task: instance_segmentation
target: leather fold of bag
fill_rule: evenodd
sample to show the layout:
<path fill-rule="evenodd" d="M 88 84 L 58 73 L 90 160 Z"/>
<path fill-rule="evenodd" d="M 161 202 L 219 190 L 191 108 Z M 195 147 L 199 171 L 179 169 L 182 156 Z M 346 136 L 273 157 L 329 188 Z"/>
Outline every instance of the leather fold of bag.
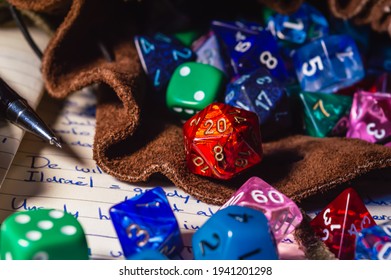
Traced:
<path fill-rule="evenodd" d="M 71 1 L 51 0 L 30 1 L 10 0 L 16 7 L 43 13 L 53 13 L 66 10 L 63 21 L 58 27 L 44 53 L 42 72 L 48 93 L 54 98 L 64 98 L 68 95 L 85 87 L 97 84 L 102 85 L 98 91 L 98 102 L 96 112 L 96 130 L 93 148 L 93 157 L 102 170 L 120 180 L 133 183 L 142 183 L 156 177 L 167 179 L 187 193 L 204 202 L 221 206 L 250 176 L 259 176 L 299 204 L 308 199 L 323 200 L 325 194 L 352 184 L 365 175 L 375 172 L 387 172 L 391 166 L 391 149 L 359 140 L 340 138 L 317 138 L 300 135 L 292 135 L 271 142 L 263 143 L 264 154 L 262 162 L 253 168 L 228 181 L 221 181 L 199 176 L 188 172 L 185 160 L 182 126 L 178 121 L 162 114 L 163 109 L 150 102 L 147 80 L 138 57 L 133 38 L 139 31 L 138 21 L 141 17 L 154 18 L 144 14 L 146 1 L 130 1 L 76 0 Z M 296 232 L 296 238 L 303 247 L 308 258 L 332 259 L 333 257 L 311 231 L 306 220 Z M 329 1 L 331 11 L 340 17 L 347 18 L 358 16 L 370 1 Z M 289 13 L 298 8 L 302 1 L 264 1 L 259 2 L 282 12 Z M 385 9 L 381 4 L 389 1 L 379 1 L 368 14 Z M 110 52 L 111 59 L 104 55 L 101 50 L 102 45 Z"/>

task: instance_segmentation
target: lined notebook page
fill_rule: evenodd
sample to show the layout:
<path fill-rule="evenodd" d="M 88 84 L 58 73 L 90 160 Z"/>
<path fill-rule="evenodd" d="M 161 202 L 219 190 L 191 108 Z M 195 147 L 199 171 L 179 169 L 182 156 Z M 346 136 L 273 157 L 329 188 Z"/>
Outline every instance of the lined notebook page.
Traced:
<path fill-rule="evenodd" d="M 40 70 L 41 63 L 39 59 L 31 49 L 24 38 L 18 28 L 14 27 L 8 28 L 0 28 L 0 77 L 19 94 L 26 99 L 30 106 L 35 109 L 39 103 L 43 93 L 43 83 Z M 8 122 L 0 118 L 0 186 L 3 181 L 14 156 L 19 146 L 24 134 L 23 130 Z M 40 49 L 43 50 L 48 42 L 49 37 L 43 32 L 37 29 L 31 28 L 30 32 Z"/>
<path fill-rule="evenodd" d="M 62 141 L 63 150 L 56 148 L 30 135 L 26 134 L 0 191 L 0 222 L 14 211 L 31 210 L 43 207 L 59 209 L 73 214 L 82 225 L 86 233 L 92 259 L 123 259 L 122 251 L 109 215 L 109 208 L 115 204 L 140 194 L 151 188 L 159 186 L 163 187 L 176 217 L 181 231 L 185 247 L 180 257 L 184 259 L 193 259 L 191 239 L 194 232 L 201 226 L 218 210 L 217 206 L 205 204 L 199 201 L 172 185 L 159 182 L 151 182 L 147 184 L 130 184 L 119 181 L 101 171 L 92 158 L 92 149 L 95 126 L 95 96 L 87 89 L 72 95 L 64 102 L 52 100 L 45 95 L 38 109 L 38 113 L 52 128 Z M 298 258 L 302 258 L 302 252 L 298 251 L 296 245 L 287 240 L 282 249 L 286 256 Z"/>
<path fill-rule="evenodd" d="M 167 194 L 170 204 L 176 216 L 183 235 L 185 246 L 181 257 L 185 259 L 192 258 L 191 249 L 191 234 L 200 226 L 219 208 L 202 203 L 175 187 L 152 182 L 147 185 L 135 185 L 121 182 L 102 172 L 92 158 L 92 148 L 95 126 L 95 95 L 86 89 L 70 96 L 66 101 L 62 102 L 45 97 L 39 106 L 38 112 L 62 141 L 63 149 L 53 147 L 31 135 L 26 134 L 0 191 L 0 220 L 2 221 L 14 211 L 30 210 L 42 207 L 60 209 L 73 214 L 82 225 L 86 233 L 92 259 L 108 259 L 123 258 L 122 251 L 109 215 L 109 208 L 115 204 L 142 193 L 151 188 L 158 186 L 162 186 Z"/>

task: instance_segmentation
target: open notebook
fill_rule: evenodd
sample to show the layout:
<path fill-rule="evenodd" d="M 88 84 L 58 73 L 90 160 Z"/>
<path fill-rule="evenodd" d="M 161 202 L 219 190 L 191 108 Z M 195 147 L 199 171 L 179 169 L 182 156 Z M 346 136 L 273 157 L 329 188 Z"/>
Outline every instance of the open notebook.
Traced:
<path fill-rule="evenodd" d="M 0 29 L 0 75 L 35 108 L 38 106 L 37 112 L 62 141 L 63 149 L 56 148 L 28 133 L 24 134 L 22 130 L 0 119 L 0 179 L 2 184 L 0 190 L 0 223 L 14 211 L 33 210 L 41 207 L 59 209 L 74 214 L 85 230 L 92 259 L 123 259 L 122 251 L 109 215 L 109 208 L 115 204 L 139 194 L 150 188 L 158 186 L 163 187 L 179 224 L 185 246 L 180 257 L 184 259 L 192 259 L 191 237 L 193 233 L 217 211 L 218 207 L 200 202 L 169 183 L 153 182 L 146 184 L 130 184 L 119 181 L 101 171 L 92 158 L 92 150 L 95 127 L 95 108 L 96 100 L 92 87 L 75 93 L 61 101 L 52 99 L 46 95 L 41 99 L 43 95 L 43 84 L 40 69 L 40 61 L 30 49 L 17 28 Z M 372 197 L 366 202 L 371 214 L 391 219 L 391 196 L 382 197 Z M 303 253 L 290 235 L 283 243 L 279 244 L 280 258 L 285 259 L 303 259 Z M 49 38 L 42 32 L 34 30 L 32 35 L 43 50 Z"/>

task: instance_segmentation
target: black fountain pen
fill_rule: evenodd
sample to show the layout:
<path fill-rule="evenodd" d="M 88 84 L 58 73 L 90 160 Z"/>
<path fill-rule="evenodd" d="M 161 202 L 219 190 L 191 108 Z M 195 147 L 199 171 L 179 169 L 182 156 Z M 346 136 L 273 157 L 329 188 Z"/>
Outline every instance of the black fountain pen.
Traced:
<path fill-rule="evenodd" d="M 54 134 L 50 129 L 41 119 L 28 104 L 27 101 L 20 96 L 9 86 L 8 86 L 4 80 L 0 78 L 0 113 L 9 121 L 20 127 L 24 130 L 28 131 L 43 139 L 47 141 L 52 145 L 63 148 Z"/>

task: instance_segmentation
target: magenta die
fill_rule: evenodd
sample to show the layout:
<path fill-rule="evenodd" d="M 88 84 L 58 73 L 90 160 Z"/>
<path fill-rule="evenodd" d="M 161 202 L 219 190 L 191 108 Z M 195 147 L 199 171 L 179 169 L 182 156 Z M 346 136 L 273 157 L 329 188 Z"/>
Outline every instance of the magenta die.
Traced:
<path fill-rule="evenodd" d="M 269 221 L 269 225 L 277 242 L 281 241 L 284 237 L 293 231 L 302 221 L 302 215 L 300 209 L 293 201 L 260 178 L 254 176 L 247 180 L 220 209 L 222 209 L 231 205 L 235 205 L 248 207 L 262 211 Z"/>
<path fill-rule="evenodd" d="M 349 121 L 349 128 L 346 137 L 349 138 L 358 138 L 372 143 L 383 144 L 387 146 L 391 146 L 391 94 L 385 93 L 373 93 L 362 91 L 354 93 L 354 96 Z"/>

